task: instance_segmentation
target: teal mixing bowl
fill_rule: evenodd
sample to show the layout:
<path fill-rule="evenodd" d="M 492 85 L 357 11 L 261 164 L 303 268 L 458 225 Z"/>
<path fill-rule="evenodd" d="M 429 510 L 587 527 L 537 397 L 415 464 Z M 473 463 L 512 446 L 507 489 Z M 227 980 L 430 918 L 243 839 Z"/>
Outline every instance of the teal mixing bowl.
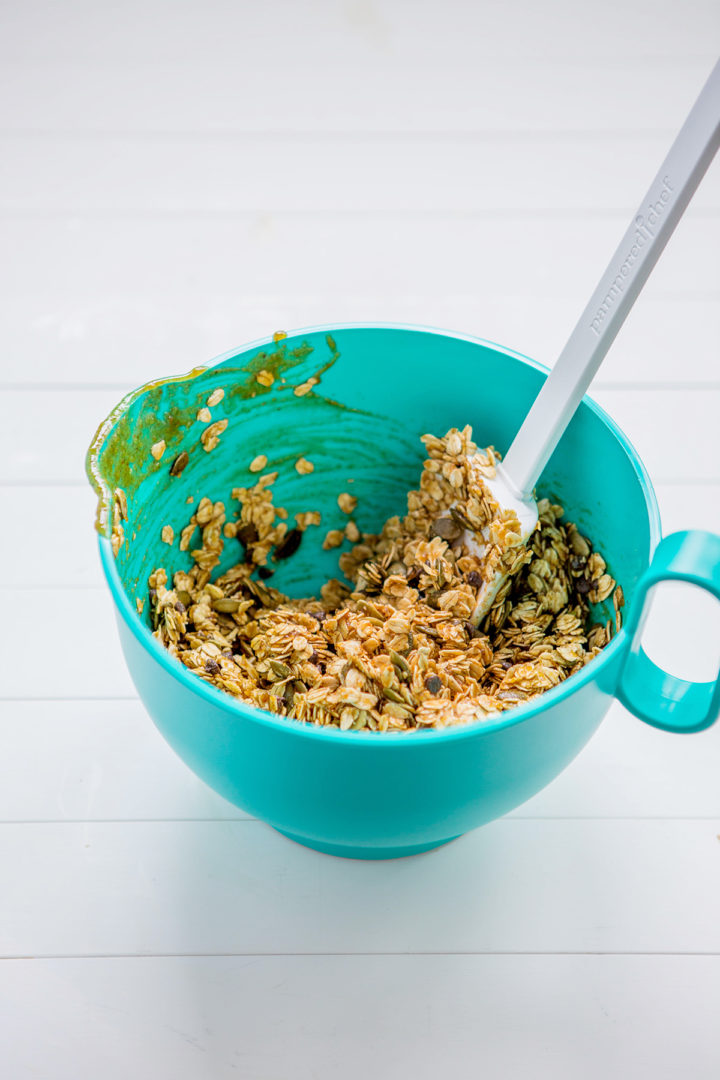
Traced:
<path fill-rule="evenodd" d="M 308 595 L 337 572 L 337 552 L 321 550 L 326 530 L 347 520 L 337 508 L 337 493 L 350 489 L 359 499 L 356 519 L 363 531 L 374 531 L 390 514 L 404 510 L 406 491 L 415 486 L 424 452 L 418 436 L 472 423 L 477 441 L 505 451 L 547 374 L 531 360 L 486 341 L 413 327 L 348 326 L 315 329 L 245 347 L 185 376 L 153 382 L 125 398 L 101 426 L 88 454 L 88 472 L 99 494 L 100 557 L 115 604 L 122 648 L 137 690 L 162 735 L 192 770 L 221 795 L 304 845 L 333 854 L 364 858 L 384 858 L 421 853 L 512 810 L 540 790 L 564 769 L 592 736 L 616 695 L 643 720 L 668 730 L 693 731 L 709 725 L 719 710 L 718 684 L 689 684 L 658 669 L 639 647 L 637 631 L 649 587 L 670 577 L 695 582 L 720 597 L 720 538 L 704 532 L 677 533 L 661 542 L 657 502 L 643 464 L 621 431 L 595 403 L 585 398 L 539 482 L 538 492 L 560 503 L 604 555 L 627 600 L 625 627 L 586 668 L 533 702 L 485 722 L 443 730 L 383 734 L 318 727 L 259 711 L 208 685 L 188 671 L 153 638 L 146 614 L 138 614 L 135 600 L 146 600 L 148 575 L 155 567 L 190 568 L 190 556 L 161 542 L 161 526 L 170 522 L 177 535 L 189 518 L 188 497 L 228 501 L 232 487 L 253 483 L 247 464 L 264 453 L 279 473 L 274 500 L 291 511 L 320 509 L 323 527 L 308 531 L 297 554 L 280 565 L 272 584 L 293 595 Z M 195 418 L 212 390 L 226 391 L 212 418 L 229 421 L 216 448 L 206 453 L 199 438 L 206 425 Z M 119 487 L 127 494 L 128 518 L 116 558 L 110 543 L 113 492 Z M 303 454 L 316 463 L 313 475 L 299 477 L 292 464 Z M 220 574 L 238 559 L 237 542 L 227 542 Z M 170 466 L 184 450 L 190 458 L 181 475 L 171 475 Z M 264 368 L 276 376 L 271 387 L 260 385 L 254 376 Z M 302 397 L 292 391 L 312 376 L 320 380 Z M 163 438 L 168 448 L 158 461 L 150 449 Z"/>

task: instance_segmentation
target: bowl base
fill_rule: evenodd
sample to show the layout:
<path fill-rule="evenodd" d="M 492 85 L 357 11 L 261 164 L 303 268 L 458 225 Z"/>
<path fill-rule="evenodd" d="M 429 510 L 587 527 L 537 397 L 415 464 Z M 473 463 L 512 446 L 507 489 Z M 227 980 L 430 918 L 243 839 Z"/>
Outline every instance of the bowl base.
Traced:
<path fill-rule="evenodd" d="M 366 860 L 383 860 L 407 857 L 423 853 L 445 845 L 460 837 L 454 836 L 443 840 L 427 843 L 389 847 L 370 847 L 346 845 L 341 845 L 312 840 L 280 829 L 276 829 L 280 834 L 297 843 L 322 853 L 339 857 Z"/>

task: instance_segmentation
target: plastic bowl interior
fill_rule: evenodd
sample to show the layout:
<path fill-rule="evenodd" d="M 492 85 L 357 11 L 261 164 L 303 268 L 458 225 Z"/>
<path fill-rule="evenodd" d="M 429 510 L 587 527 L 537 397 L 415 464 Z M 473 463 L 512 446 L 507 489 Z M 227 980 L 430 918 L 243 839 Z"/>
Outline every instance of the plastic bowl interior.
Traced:
<path fill-rule="evenodd" d="M 177 538 L 192 513 L 188 498 L 222 500 L 232 515 L 231 489 L 257 480 L 247 467 L 258 454 L 268 455 L 268 470 L 279 470 L 273 501 L 290 512 L 321 510 L 322 526 L 309 528 L 296 555 L 278 565 L 272 584 L 292 595 L 314 595 L 329 577 L 339 576 L 337 551 L 321 550 L 326 531 L 348 521 L 337 505 L 337 494 L 347 490 L 359 498 L 354 518 L 362 531 L 374 532 L 389 515 L 403 512 L 407 491 L 417 485 L 424 453 L 419 436 L 471 423 L 476 441 L 505 451 L 544 379 L 545 369 L 526 358 L 491 343 L 419 328 L 350 326 L 304 331 L 281 340 L 257 343 L 179 378 L 160 380 L 127 397 L 100 428 L 88 456 L 88 469 L 100 495 L 99 532 L 108 538 L 110 509 L 114 488 L 126 491 L 129 513 L 123 544 L 114 560 L 106 538 L 101 544 L 103 564 L 121 616 L 145 654 L 183 688 L 186 712 L 202 699 L 226 713 L 324 744 L 333 740 L 348 747 L 435 744 L 515 725 L 573 694 L 581 685 L 600 678 L 601 669 L 623 645 L 622 634 L 584 670 L 538 700 L 482 725 L 397 735 L 348 732 L 299 723 L 260 712 L 208 686 L 174 660 L 149 634 L 147 603 L 142 617 L 135 612 L 136 599 L 146 601 L 148 573 L 160 565 L 171 571 L 190 568 L 191 556 L 178 550 Z M 656 500 L 643 466 L 623 434 L 597 405 L 585 398 L 538 484 L 538 493 L 559 503 L 606 558 L 611 574 L 622 584 L 628 604 L 660 534 Z M 206 453 L 199 437 L 206 426 L 196 415 L 216 388 L 224 388 L 224 399 L 212 409 L 212 419 L 230 421 L 215 450 Z M 245 805 L 239 786 L 216 781 L 217 769 L 201 769 L 196 754 L 185 758 L 224 794 Z M 240 549 L 236 541 L 227 541 L 218 575 L 238 560 Z M 170 465 L 182 450 L 190 459 L 181 476 L 170 476 Z M 302 455 L 315 464 L 314 473 L 299 477 L 293 464 Z M 161 541 L 161 528 L 171 523 L 177 539 L 171 548 Z M 276 376 L 270 388 L 258 384 L 256 374 L 264 368 Z M 300 397 L 293 390 L 314 375 L 319 381 Z M 149 450 L 161 438 L 168 446 L 158 462 Z M 151 707 L 155 719 L 174 746 L 173 735 Z M 595 618 L 610 618 L 612 609 L 601 608 Z"/>

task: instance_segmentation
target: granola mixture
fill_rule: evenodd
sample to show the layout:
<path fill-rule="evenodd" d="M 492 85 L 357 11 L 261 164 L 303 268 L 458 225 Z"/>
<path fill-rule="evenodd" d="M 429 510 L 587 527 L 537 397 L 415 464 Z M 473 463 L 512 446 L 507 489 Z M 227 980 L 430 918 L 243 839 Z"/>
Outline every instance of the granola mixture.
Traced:
<path fill-rule="evenodd" d="M 353 544 L 338 557 L 345 582 L 333 578 L 322 587 L 320 598 L 292 599 L 270 586 L 273 566 L 297 552 L 307 528 L 321 524 L 316 510 L 296 514 L 293 526 L 286 509 L 272 504 L 276 472 L 261 474 L 253 487 L 232 490 L 238 511 L 227 513 L 224 503 L 202 499 L 180 536 L 179 548 L 192 554 L 193 568 L 171 574 L 159 567 L 148 579 L 154 635 L 184 664 L 205 681 L 271 713 L 347 730 L 402 731 L 459 724 L 491 717 L 539 695 L 582 668 L 610 641 L 613 625 L 589 625 L 590 604 L 613 597 L 616 629 L 621 625 L 622 590 L 608 574 L 604 560 L 572 523 L 563 521 L 563 508 L 541 499 L 538 526 L 527 547 L 512 547 L 513 515 L 503 514 L 482 484 L 481 475 L 492 476 L 498 455 L 491 450 L 478 451 L 468 427 L 442 437 L 423 436 L 427 454 L 418 490 L 409 492 L 405 517 L 390 517 L 379 534 L 362 534 L 353 519 L 326 534 L 324 548 Z M 471 620 L 483 577 L 500 564 L 511 572 L 484 621 L 477 628 Z M 226 542 L 238 545 L 239 561 L 226 573 L 211 582 Z M 358 499 L 341 492 L 337 505 L 346 516 L 354 512 Z M 249 467 L 256 472 L 266 467 L 268 459 L 262 454 Z M 486 548 L 482 559 L 472 538 L 485 537 Z"/>

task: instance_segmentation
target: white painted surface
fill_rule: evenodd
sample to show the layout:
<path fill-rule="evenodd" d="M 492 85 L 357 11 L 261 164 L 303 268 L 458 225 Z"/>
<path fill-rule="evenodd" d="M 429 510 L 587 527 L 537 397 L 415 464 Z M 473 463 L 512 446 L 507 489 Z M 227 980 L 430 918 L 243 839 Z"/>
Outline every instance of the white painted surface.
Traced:
<path fill-rule="evenodd" d="M 8 349 L 6 378 L 26 383 L 139 385 L 149 377 L 186 371 L 198 362 L 277 329 L 346 321 L 405 321 L 453 328 L 493 340 L 552 365 L 625 226 L 632 202 L 623 214 L 602 204 L 592 212 L 466 212 L 461 205 L 455 213 L 281 213 L 267 203 L 237 216 L 212 212 L 73 215 L 41 214 L 0 216 L 0 246 L 14 257 L 0 263 L 0 287 L 5 298 L 0 323 Z M 603 369 L 602 379 L 624 384 L 657 380 L 667 385 L 711 378 L 718 332 L 718 259 L 720 219 L 690 211 L 682 229 L 676 233 Z"/>
<path fill-rule="evenodd" d="M 504 138 L 500 143 L 464 136 L 418 139 L 333 136 L 330 155 L 327 137 L 313 136 L 235 139 L 217 136 L 205 138 L 200 156 L 195 135 L 159 137 L 40 135 L 7 136 L 8 160 L 0 204 L 0 212 L 75 214 L 84 217 L 103 214 L 255 213 L 259 207 L 277 213 L 469 213 L 526 215 L 531 212 L 580 213 L 593 217 L 598 211 L 633 209 L 649 185 L 648 166 L 659 167 L 670 147 L 665 133 L 650 137 L 610 141 L 589 135 L 573 137 L 547 135 L 541 140 L 529 140 L 527 134 Z M 699 219 L 720 211 L 719 165 L 715 163 L 693 202 L 692 217 Z M 528 144 L 544 184 L 532 187 L 529 202 L 527 176 Z M 49 189 L 43 169 L 50 149 L 54 159 L 53 183 Z M 673 172 L 679 188 L 682 182 L 677 165 Z M 624 160 L 624 169 L 617 170 L 618 156 Z"/>
<path fill-rule="evenodd" d="M 88 1075 L 117 1080 L 136 1074 L 179 1080 L 250 1077 L 262 1080 L 363 1080 L 370 1075 L 388 1080 L 495 1077 L 505 1080 L 632 1077 L 638 1080 L 716 1080 L 715 1038 L 720 977 L 716 958 L 705 956 L 317 956 L 6 960 L 7 981 L 0 985 L 0 1008 L 12 1027 L 16 1076 L 75 1076 L 82 1066 Z M 38 1032 L 37 1016 L 43 1016 L 42 1038 Z"/>
<path fill-rule="evenodd" d="M 638 200 L 715 59 L 720 14 L 713 0 L 593 5 L 346 0 L 131 2 L 120 6 L 38 0 L 0 10 L 0 248 L 0 496 L 0 672 L 0 1059 L 11 1080 L 143 1076 L 166 1080 L 452 1077 L 711 1080 L 720 1072 L 716 1018 L 720 989 L 720 728 L 681 739 L 650 730 L 617 705 L 577 761 L 547 789 L 505 819 L 430 855 L 384 865 L 338 861 L 305 851 L 242 814 L 202 785 L 171 752 L 147 719 L 124 668 L 98 564 L 81 459 L 93 429 L 126 389 L 157 375 L 175 373 L 273 329 L 333 321 L 412 321 L 476 333 L 552 364 Z M 718 333 L 720 329 L 720 172 L 716 161 L 610 355 L 594 394 L 635 441 L 656 483 L 666 531 L 693 526 L 720 530 Z M 711 634 L 707 615 L 678 635 L 679 606 L 670 605 L 653 631 L 690 663 Z"/>

